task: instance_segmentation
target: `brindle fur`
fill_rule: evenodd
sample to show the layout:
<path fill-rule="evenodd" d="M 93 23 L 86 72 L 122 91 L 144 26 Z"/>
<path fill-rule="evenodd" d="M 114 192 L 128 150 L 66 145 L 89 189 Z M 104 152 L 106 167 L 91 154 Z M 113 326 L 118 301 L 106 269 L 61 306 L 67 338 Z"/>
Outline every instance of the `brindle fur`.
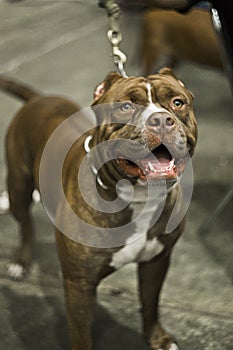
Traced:
<path fill-rule="evenodd" d="M 43 95 L 20 83 L 1 77 L 0 82 L 1 88 L 25 100 L 25 104 L 16 115 L 9 127 L 6 139 L 6 148 L 8 171 L 8 189 L 10 201 L 10 210 L 18 222 L 21 234 L 21 245 L 14 262 L 22 267 L 22 273 L 19 277 L 23 277 L 28 270 L 32 260 L 33 226 L 30 210 L 33 188 L 39 189 L 38 173 L 43 149 L 50 136 L 59 124 L 75 112 L 79 111 L 79 107 L 71 101 L 61 97 Z M 64 279 L 65 294 L 71 350 L 92 350 L 92 339 L 91 335 L 96 295 L 96 288 L 102 279 L 116 270 L 111 264 L 113 254 L 119 251 L 122 247 L 101 249 L 84 245 L 70 239 L 56 228 L 56 236 L 57 248 Z M 158 74 L 146 78 L 140 77 L 123 78 L 115 73 L 109 74 L 96 92 L 93 105 L 112 102 L 131 101 L 145 107 L 148 103 L 148 97 L 146 87 L 146 81 L 151 83 L 153 101 L 174 114 L 178 124 L 182 124 L 190 155 L 192 155 L 195 147 L 197 134 L 195 118 L 192 107 L 192 95 L 173 75 L 168 69 L 164 69 Z M 138 262 L 138 268 L 139 288 L 142 306 L 143 324 L 145 337 L 152 350 L 169 350 L 174 340 L 160 325 L 158 307 L 160 291 L 168 269 L 171 251 L 182 231 L 184 226 L 184 219 L 174 231 L 169 234 L 164 234 L 165 228 L 176 199 L 178 186 L 168 193 L 163 214 L 147 234 L 149 240 L 156 236 L 164 247 L 162 252 L 150 261 Z M 66 157 L 63 169 L 63 185 L 66 196 L 74 212 L 85 221 L 93 225 L 107 227 L 123 224 L 131 217 L 133 211 L 128 207 L 119 213 L 108 215 L 94 210 L 87 205 L 80 194 L 77 178 L 80 164 L 86 154 L 83 145 L 86 135 L 82 135 L 73 146 Z M 91 132 L 93 137 L 90 148 L 107 139 L 120 137 L 126 139 L 131 139 L 132 131 L 124 125 L 117 129 L 109 125 L 102 125 Z M 107 200 L 113 200 L 116 196 L 115 186 L 118 180 L 123 177 L 122 172 L 117 170 L 116 164 L 111 163 L 101 169 L 101 178 L 110 190 L 106 191 L 99 186 L 100 194 Z M 181 110 L 174 110 L 170 103 L 171 97 L 181 96 L 186 99 L 186 106 Z M 62 206 L 58 209 L 60 218 L 69 230 L 74 231 L 73 222 L 69 220 L 69 215 L 62 210 Z M 151 143 L 147 142 L 149 147 L 155 147 L 157 138 L 152 136 Z M 142 136 L 135 131 L 134 138 L 142 143 Z M 97 118 L 112 118 L 108 115 L 104 117 L 97 112 Z M 131 179 L 133 184 L 137 180 Z"/>

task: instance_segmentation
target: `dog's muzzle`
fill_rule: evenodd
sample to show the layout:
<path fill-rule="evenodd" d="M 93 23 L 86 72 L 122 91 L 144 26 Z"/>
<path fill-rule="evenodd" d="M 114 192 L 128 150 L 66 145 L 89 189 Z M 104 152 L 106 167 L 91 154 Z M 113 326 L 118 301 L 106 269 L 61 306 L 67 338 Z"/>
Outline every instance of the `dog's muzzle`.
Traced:
<path fill-rule="evenodd" d="M 130 177 L 137 177 L 141 180 L 149 182 L 155 182 L 162 179 L 165 180 L 171 180 L 176 181 L 181 173 L 184 171 L 186 158 L 183 151 L 179 155 L 177 152 L 173 152 L 174 146 L 167 141 L 169 135 L 172 135 L 177 132 L 175 117 L 168 110 L 156 108 L 155 111 L 149 107 L 145 111 L 144 115 L 142 115 L 143 123 L 142 130 L 143 128 L 142 136 L 140 140 L 141 147 L 144 151 L 141 151 L 135 147 L 135 154 L 133 159 L 129 159 L 124 151 L 117 159 L 120 168 Z"/>

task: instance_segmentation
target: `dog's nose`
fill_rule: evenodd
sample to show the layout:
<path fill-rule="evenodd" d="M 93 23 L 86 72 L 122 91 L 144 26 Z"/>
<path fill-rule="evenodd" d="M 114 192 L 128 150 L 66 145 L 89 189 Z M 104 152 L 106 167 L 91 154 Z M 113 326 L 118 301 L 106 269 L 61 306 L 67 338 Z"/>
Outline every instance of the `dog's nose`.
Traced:
<path fill-rule="evenodd" d="M 156 112 L 158 113 L 154 113 L 148 117 L 147 122 L 146 120 L 147 127 L 151 128 L 149 129 L 154 129 L 158 131 L 162 131 L 163 130 L 167 131 L 173 128 L 175 124 L 175 120 L 174 120 L 173 116 L 168 113 L 164 112 Z"/>

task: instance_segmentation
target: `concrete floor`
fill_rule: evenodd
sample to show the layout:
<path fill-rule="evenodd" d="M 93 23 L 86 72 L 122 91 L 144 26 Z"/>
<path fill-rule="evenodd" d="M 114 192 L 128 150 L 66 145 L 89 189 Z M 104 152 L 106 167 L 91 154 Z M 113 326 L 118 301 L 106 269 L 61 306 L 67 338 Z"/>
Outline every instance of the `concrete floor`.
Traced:
<path fill-rule="evenodd" d="M 232 203 L 228 205 L 210 228 L 201 233 L 199 229 L 207 222 L 222 197 L 232 186 L 232 120 L 233 102 L 230 90 L 226 79 L 221 73 L 188 63 L 179 66 L 177 74 L 195 95 L 195 107 L 199 128 L 199 142 L 193 162 L 195 178 L 195 184 L 192 202 L 189 209 L 185 232 L 175 248 L 171 267 L 163 292 L 161 302 L 161 316 L 164 324 L 170 332 L 176 336 L 182 350 L 233 350 L 233 260 Z M 109 71 L 115 70 L 110 54 L 110 46 L 106 37 L 107 23 L 105 11 L 96 7 L 97 1 L 47 0 L 28 0 L 17 2 L 0 0 L 0 72 L 22 80 L 45 92 L 59 93 L 71 97 L 83 107 L 90 105 L 94 88 Z M 23 282 L 17 283 L 9 280 L 6 275 L 6 266 L 17 245 L 18 237 L 14 220 L 8 215 L 0 215 L 0 349 L 9 350 L 59 350 L 68 348 L 67 333 L 62 283 L 54 242 L 53 229 L 40 203 L 34 207 L 37 232 L 37 241 L 35 258 L 30 275 Z M 146 349 L 141 333 L 140 308 L 137 297 L 135 266 L 130 264 L 104 281 L 99 289 L 98 305 L 94 333 L 95 350 Z M 129 13 L 122 16 L 121 25 L 123 36 L 122 48 L 128 54 L 127 73 L 139 75 L 140 67 L 137 62 L 138 34 L 140 23 L 140 14 Z M 0 167 L 0 189 L 4 189 L 6 170 L 4 160 L 3 142 L 6 129 L 12 116 L 20 105 L 18 101 L 0 92 Z"/>

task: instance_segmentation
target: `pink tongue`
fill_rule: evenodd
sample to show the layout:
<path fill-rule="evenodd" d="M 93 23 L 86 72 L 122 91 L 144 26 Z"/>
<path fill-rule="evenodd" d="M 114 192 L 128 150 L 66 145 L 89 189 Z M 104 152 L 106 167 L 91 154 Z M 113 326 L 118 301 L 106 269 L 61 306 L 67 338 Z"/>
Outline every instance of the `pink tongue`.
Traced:
<path fill-rule="evenodd" d="M 159 163 L 164 163 L 169 164 L 170 162 L 170 160 L 164 157 L 158 157 L 157 159 Z"/>
<path fill-rule="evenodd" d="M 154 169 L 164 169 L 168 167 L 170 163 L 170 161 L 168 159 L 162 158 L 157 161 L 155 161 L 151 162 L 152 165 Z"/>
<path fill-rule="evenodd" d="M 144 168 L 145 169 L 149 169 L 151 171 L 155 170 L 159 170 L 166 169 L 171 163 L 171 161 L 166 158 L 162 158 L 155 160 L 156 159 L 146 160 L 141 161 L 141 163 Z"/>

